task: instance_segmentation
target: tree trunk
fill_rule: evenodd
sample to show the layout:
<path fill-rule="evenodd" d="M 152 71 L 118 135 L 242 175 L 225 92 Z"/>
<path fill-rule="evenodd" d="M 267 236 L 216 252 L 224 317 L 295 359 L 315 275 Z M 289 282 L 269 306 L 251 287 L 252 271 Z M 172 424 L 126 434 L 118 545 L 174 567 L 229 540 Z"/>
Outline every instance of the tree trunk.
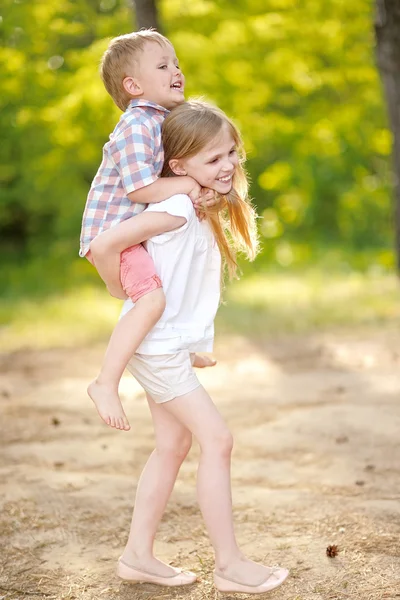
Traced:
<path fill-rule="evenodd" d="M 386 96 L 390 124 L 393 136 L 393 169 L 395 204 L 394 214 L 395 218 L 395 240 L 398 272 L 400 272 L 400 0 L 376 0 L 376 9 L 375 30 L 377 45 L 377 61 Z"/>
<path fill-rule="evenodd" d="M 152 27 L 159 31 L 160 30 L 156 0 L 134 0 L 134 5 L 136 17 L 136 26 L 138 30 L 142 28 L 148 28 Z"/>

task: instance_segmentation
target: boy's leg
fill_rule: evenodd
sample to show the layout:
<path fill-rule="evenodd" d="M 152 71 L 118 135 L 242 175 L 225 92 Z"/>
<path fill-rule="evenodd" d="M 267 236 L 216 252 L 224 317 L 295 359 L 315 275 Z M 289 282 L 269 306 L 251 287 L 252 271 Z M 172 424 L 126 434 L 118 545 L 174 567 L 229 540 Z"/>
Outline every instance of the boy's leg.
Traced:
<path fill-rule="evenodd" d="M 165 410 L 165 404 L 156 404 L 147 393 L 147 398 L 152 416 L 156 441 L 156 447 L 145 465 L 137 487 L 135 504 L 128 541 L 121 558 L 128 564 L 159 575 L 164 577 L 168 577 L 175 573 L 173 568 L 160 561 L 153 556 L 153 544 L 157 529 L 171 493 L 180 467 L 191 446 L 192 434 L 176 418 Z"/>
<path fill-rule="evenodd" d="M 88 387 L 88 393 L 94 403 L 99 414 L 106 424 L 121 430 L 129 430 L 130 426 L 122 406 L 118 393 L 118 385 L 127 364 L 143 340 L 160 318 L 165 308 L 165 297 L 162 288 L 157 288 L 139 299 L 133 308 L 119 320 L 110 338 L 99 375 Z"/>
<path fill-rule="evenodd" d="M 129 360 L 137 350 L 143 340 L 160 318 L 165 309 L 165 298 L 160 279 L 156 274 L 153 261 L 142 245 L 138 245 L 127 249 L 121 255 L 121 282 L 125 291 L 136 305 L 119 320 L 111 336 L 99 375 L 88 387 L 88 393 L 105 423 L 118 429 L 126 430 L 130 429 L 129 423 L 123 409 L 118 393 L 118 385 L 125 368 Z"/>
<path fill-rule="evenodd" d="M 223 419 L 206 391 L 201 385 L 193 391 L 165 403 L 165 409 L 195 436 L 200 444 L 201 454 L 198 471 L 197 488 L 199 505 L 215 552 L 216 570 L 228 579 L 250 586 L 258 586 L 271 576 L 271 568 L 256 563 L 245 557 L 238 547 L 234 532 L 232 508 L 230 465 L 231 453 L 233 442 L 232 437 Z"/>

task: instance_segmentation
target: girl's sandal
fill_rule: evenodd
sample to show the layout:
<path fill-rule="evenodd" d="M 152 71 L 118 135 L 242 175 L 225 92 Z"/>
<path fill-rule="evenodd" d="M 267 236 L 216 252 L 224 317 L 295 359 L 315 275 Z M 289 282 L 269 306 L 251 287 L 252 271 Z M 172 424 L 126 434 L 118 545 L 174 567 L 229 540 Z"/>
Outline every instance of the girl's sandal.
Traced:
<path fill-rule="evenodd" d="M 265 581 L 257 585 L 245 585 L 233 580 L 228 579 L 214 572 L 214 579 L 215 587 L 221 592 L 235 593 L 258 594 L 264 593 L 272 590 L 280 586 L 285 581 L 288 576 L 289 572 L 288 570 L 280 567 L 272 567 L 271 572 Z"/>
<path fill-rule="evenodd" d="M 194 583 L 197 578 L 195 574 L 191 572 L 173 568 L 175 572 L 173 575 L 167 576 L 161 576 L 144 570 L 128 564 L 120 558 L 117 565 L 117 575 L 123 580 L 132 584 L 143 583 L 150 583 L 163 586 L 171 587 L 187 585 Z"/>

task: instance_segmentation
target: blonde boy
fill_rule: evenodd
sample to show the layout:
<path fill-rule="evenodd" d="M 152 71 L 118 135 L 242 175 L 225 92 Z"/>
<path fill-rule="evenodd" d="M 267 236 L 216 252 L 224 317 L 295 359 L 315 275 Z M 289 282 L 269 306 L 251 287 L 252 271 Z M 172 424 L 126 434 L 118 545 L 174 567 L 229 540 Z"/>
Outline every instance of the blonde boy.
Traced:
<path fill-rule="evenodd" d="M 209 207 L 215 204 L 213 193 L 205 192 L 193 178 L 185 176 L 160 178 L 164 156 L 161 138 L 161 126 L 170 110 L 184 102 L 184 79 L 173 47 L 167 38 L 152 30 L 144 30 L 113 38 L 103 57 L 100 69 L 104 85 L 118 107 L 124 112 L 104 148 L 102 161 L 90 189 L 83 217 L 81 236 L 80 256 L 85 257 L 95 266 L 111 295 L 121 298 L 130 297 L 135 305 L 118 323 L 112 334 L 99 376 L 88 386 L 88 392 L 102 418 L 109 426 L 128 431 L 130 426 L 121 404 L 118 392 L 118 384 L 126 365 L 144 338 L 160 318 L 165 308 L 165 299 L 161 282 L 155 270 L 152 260 L 142 245 L 132 246 L 130 218 L 142 212 L 148 203 L 160 202 L 178 193 L 188 194 L 195 205 L 205 202 Z M 206 366 L 213 363 L 199 358 L 198 366 Z"/>

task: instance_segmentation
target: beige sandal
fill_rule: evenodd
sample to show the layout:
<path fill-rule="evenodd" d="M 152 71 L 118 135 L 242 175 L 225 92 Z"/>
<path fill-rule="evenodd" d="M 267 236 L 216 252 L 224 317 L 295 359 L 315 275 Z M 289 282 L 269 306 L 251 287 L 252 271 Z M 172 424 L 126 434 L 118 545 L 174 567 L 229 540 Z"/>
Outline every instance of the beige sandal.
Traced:
<path fill-rule="evenodd" d="M 289 572 L 288 570 L 280 567 L 272 567 L 271 572 L 265 581 L 257 585 L 245 585 L 233 580 L 228 579 L 214 572 L 214 579 L 215 587 L 221 592 L 237 593 L 256 594 L 264 593 L 272 590 L 280 586 L 285 581 L 288 576 Z"/>
<path fill-rule="evenodd" d="M 120 558 L 117 565 L 117 575 L 123 580 L 132 584 L 143 583 L 150 583 L 163 586 L 171 587 L 187 585 L 194 583 L 197 578 L 195 574 L 189 571 L 184 571 L 173 567 L 175 574 L 168 576 L 161 576 L 128 564 Z"/>

